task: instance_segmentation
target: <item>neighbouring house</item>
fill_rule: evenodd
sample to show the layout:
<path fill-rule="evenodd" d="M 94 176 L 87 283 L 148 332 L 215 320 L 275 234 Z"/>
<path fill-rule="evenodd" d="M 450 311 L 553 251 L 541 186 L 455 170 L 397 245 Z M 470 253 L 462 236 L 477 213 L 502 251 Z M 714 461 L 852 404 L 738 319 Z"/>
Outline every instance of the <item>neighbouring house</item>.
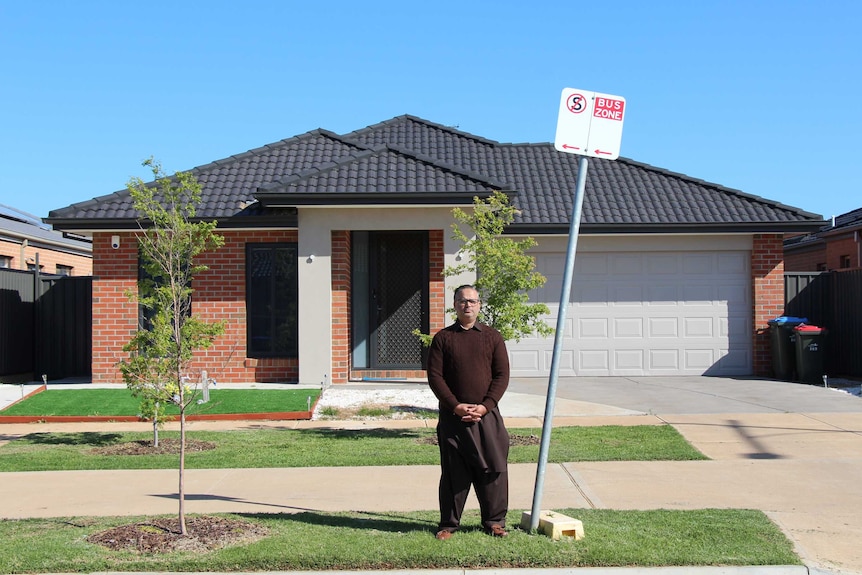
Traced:
<path fill-rule="evenodd" d="M 66 276 L 89 276 L 92 272 L 92 246 L 89 238 L 61 233 L 52 229 L 35 216 L 0 203 L 0 268 L 20 270 L 34 270 L 38 267 L 40 272 Z"/>
<path fill-rule="evenodd" d="M 503 144 L 406 114 L 344 135 L 316 130 L 191 169 L 204 189 L 198 216 L 217 220 L 225 245 L 202 260 L 210 269 L 195 280 L 194 312 L 205 318 L 227 320 L 227 330 L 214 346 L 197 357 L 197 364 L 222 382 L 281 381 L 322 384 L 381 378 L 423 378 L 421 344 L 411 333 L 414 328 L 433 333 L 451 321 L 447 313 L 453 287 L 472 277 L 442 278 L 441 270 L 463 257 L 451 235 L 453 207 L 470 208 L 474 198 L 501 189 L 521 211 L 506 234 L 534 237 L 537 269 L 549 279 L 530 299 L 547 303 L 555 326 L 578 166 L 578 157 L 556 151 L 551 143 Z M 559 373 L 564 376 L 770 375 L 771 365 L 767 320 L 783 313 L 783 239 L 786 233 L 811 233 L 825 225 L 822 217 L 779 203 L 621 157 L 617 161 L 592 160 L 589 165 L 574 278 Z M 94 248 L 92 374 L 93 382 L 118 382 L 117 361 L 124 356 L 122 348 L 138 325 L 138 310 L 125 293 L 135 289 L 138 276 L 137 223 L 129 192 L 124 190 L 52 211 L 46 220 L 59 229 L 92 237 Z M 554 337 L 509 341 L 513 377 L 546 377 L 550 367 Z"/>
<path fill-rule="evenodd" d="M 862 265 L 862 208 L 860 208 L 832 218 L 828 224 L 813 232 L 806 234 L 795 234 L 786 238 L 784 243 L 785 271 L 797 271 L 802 272 L 859 269 Z"/>

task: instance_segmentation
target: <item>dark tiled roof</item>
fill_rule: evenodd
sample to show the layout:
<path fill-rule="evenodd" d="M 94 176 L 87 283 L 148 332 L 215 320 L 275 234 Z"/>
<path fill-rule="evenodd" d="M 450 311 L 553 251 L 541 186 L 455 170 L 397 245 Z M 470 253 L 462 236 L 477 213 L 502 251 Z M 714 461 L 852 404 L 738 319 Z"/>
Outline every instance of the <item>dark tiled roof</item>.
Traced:
<path fill-rule="evenodd" d="M 348 205 L 356 203 L 462 203 L 493 188 L 514 191 L 513 203 L 521 210 L 511 230 L 565 232 L 568 228 L 577 176 L 578 156 L 557 152 L 551 144 L 503 144 L 406 114 L 341 136 L 320 129 L 191 170 L 203 187 L 204 198 L 198 216 L 226 221 L 262 222 L 275 213 L 269 206 L 293 206 L 315 204 Z M 742 192 L 623 158 L 614 161 L 590 159 L 581 224 L 583 230 L 615 232 L 638 231 L 811 231 L 824 224 L 820 216 Z M 134 217 L 127 190 L 51 212 L 48 221 L 83 229 L 98 221 L 111 220 L 116 224 Z"/>
<path fill-rule="evenodd" d="M 255 204 L 255 194 L 258 188 L 295 174 L 300 174 L 321 165 L 353 156 L 366 151 L 366 147 L 347 141 L 334 133 L 323 130 L 316 130 L 295 137 L 271 144 L 201 166 L 191 170 L 202 187 L 202 202 L 196 211 L 199 218 L 224 220 L 239 216 L 253 217 L 263 215 Z M 114 193 L 50 212 L 48 221 L 73 219 L 79 221 L 89 221 L 105 219 L 114 221 L 134 219 L 136 215 L 129 192 L 122 190 Z"/>
<path fill-rule="evenodd" d="M 258 199 L 265 205 L 272 203 L 284 202 L 288 205 L 331 205 L 336 199 L 343 204 L 377 201 L 396 201 L 400 203 L 471 203 L 474 196 L 483 196 L 495 189 L 508 190 L 508 185 L 498 181 L 492 181 L 478 174 L 472 175 L 428 158 L 386 146 L 381 146 L 325 166 L 321 169 L 315 168 L 262 187 L 257 194 Z"/>
<path fill-rule="evenodd" d="M 624 158 L 613 161 L 590 159 L 581 224 L 583 228 L 613 226 L 630 229 L 652 226 L 683 226 L 701 230 L 704 225 L 723 226 L 740 226 L 781 229 L 803 222 L 805 230 L 823 221 L 820 216 L 735 190 Z M 515 222 L 516 226 L 540 228 L 566 226 L 570 219 L 578 169 L 578 156 L 557 152 L 551 144 L 502 144 L 410 116 L 401 116 L 352 133 L 345 136 L 361 143 L 387 142 L 476 171 L 481 171 L 510 182 L 517 193 L 514 202 L 522 212 Z"/>
<path fill-rule="evenodd" d="M 857 209 L 835 217 L 834 224 L 830 227 L 833 229 L 853 227 L 862 226 L 862 208 Z"/>

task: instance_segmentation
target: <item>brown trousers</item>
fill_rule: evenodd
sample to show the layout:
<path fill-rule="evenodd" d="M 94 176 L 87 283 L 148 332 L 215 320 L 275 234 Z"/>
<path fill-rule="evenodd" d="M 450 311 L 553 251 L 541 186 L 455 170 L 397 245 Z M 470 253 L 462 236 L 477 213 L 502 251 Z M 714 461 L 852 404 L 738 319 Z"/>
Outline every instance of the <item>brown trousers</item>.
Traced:
<path fill-rule="evenodd" d="M 440 521 L 439 528 L 453 531 L 459 528 L 462 515 L 471 486 L 474 488 L 480 507 L 482 526 L 487 530 L 493 525 L 504 526 L 508 509 L 508 470 L 505 462 L 508 452 L 508 436 L 498 411 L 494 409 L 480 424 L 463 424 L 459 418 L 442 414 L 437 430 L 441 461 L 441 476 L 439 486 Z M 489 470 L 488 458 L 492 460 Z"/>

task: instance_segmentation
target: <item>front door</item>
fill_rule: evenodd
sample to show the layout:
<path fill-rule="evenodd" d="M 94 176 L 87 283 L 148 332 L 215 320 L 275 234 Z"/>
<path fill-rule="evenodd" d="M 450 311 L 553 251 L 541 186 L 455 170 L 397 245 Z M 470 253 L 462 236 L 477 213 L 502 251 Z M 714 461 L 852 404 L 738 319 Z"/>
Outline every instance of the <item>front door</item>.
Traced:
<path fill-rule="evenodd" d="M 356 232 L 353 243 L 354 280 L 353 315 L 354 367 L 377 369 L 421 369 L 422 345 L 412 330 L 419 329 L 426 334 L 428 330 L 428 232 L 392 232 Z"/>

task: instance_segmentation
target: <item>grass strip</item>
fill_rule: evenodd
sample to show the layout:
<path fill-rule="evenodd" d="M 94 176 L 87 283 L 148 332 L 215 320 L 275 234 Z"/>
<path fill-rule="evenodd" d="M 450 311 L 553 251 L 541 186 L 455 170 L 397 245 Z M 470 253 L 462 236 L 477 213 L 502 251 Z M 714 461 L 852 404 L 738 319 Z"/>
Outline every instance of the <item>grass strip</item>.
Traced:
<path fill-rule="evenodd" d="M 509 513 L 510 536 L 503 539 L 487 537 L 479 528 L 478 512 L 466 511 L 462 530 L 446 543 L 434 539 L 437 512 L 328 513 L 311 510 L 294 514 L 227 514 L 223 516 L 259 523 L 268 529 L 268 536 L 256 542 L 205 552 L 180 551 L 161 554 L 112 551 L 86 541 L 87 536 L 117 526 L 148 519 L 131 517 L 0 520 L 0 539 L 6 552 L 0 554 L 0 572 L 9 574 L 34 573 L 136 571 L 141 572 L 221 572 L 248 571 L 525 568 L 792 565 L 801 564 L 789 541 L 761 511 L 724 509 L 628 511 L 585 509 L 563 509 L 557 511 L 583 521 L 586 537 L 578 542 L 570 538 L 554 541 L 544 535 L 530 534 L 519 529 L 521 511 Z"/>
<path fill-rule="evenodd" d="M 140 412 L 140 400 L 132 396 L 128 389 L 85 389 L 55 390 L 49 389 L 33 395 L 0 411 L 0 415 L 17 416 L 137 416 Z M 210 402 L 202 404 L 192 403 L 186 410 L 186 414 L 225 414 L 281 412 L 307 412 L 321 394 L 319 389 L 274 390 L 258 389 L 210 389 Z M 174 405 L 168 405 L 167 409 L 168 415 L 179 415 L 179 408 Z"/>
<path fill-rule="evenodd" d="M 215 443 L 215 449 L 186 452 L 186 467 L 190 469 L 347 466 L 416 465 L 436 465 L 440 462 L 435 430 L 426 428 L 394 429 L 381 428 L 353 430 L 330 428 L 320 428 L 300 430 L 267 428 L 247 430 L 187 432 L 187 440 Z M 168 469 L 177 467 L 177 454 L 127 455 L 104 455 L 105 448 L 131 442 L 152 442 L 152 432 L 80 432 L 76 433 L 32 433 L 0 446 L 0 472 L 77 470 L 140 469 Z M 694 448 L 670 425 L 656 426 L 557 427 L 552 430 L 548 458 L 549 463 L 596 461 L 702 460 L 707 458 Z M 510 429 L 513 438 L 533 438 L 532 444 L 513 445 L 510 449 L 509 463 L 530 463 L 538 461 L 540 429 Z M 160 439 L 178 438 L 177 431 L 161 431 Z"/>

